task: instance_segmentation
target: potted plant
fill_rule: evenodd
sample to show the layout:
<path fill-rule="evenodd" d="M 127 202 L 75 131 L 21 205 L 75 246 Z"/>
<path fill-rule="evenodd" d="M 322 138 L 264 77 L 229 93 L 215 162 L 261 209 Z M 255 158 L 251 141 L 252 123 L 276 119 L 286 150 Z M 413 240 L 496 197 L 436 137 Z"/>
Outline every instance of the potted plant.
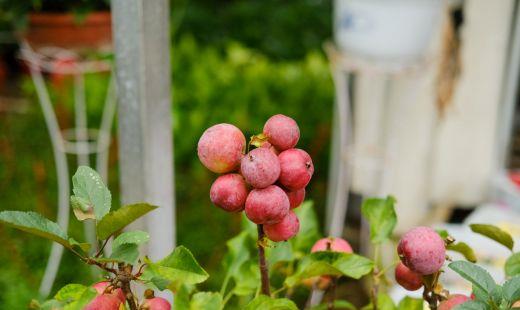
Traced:
<path fill-rule="evenodd" d="M 92 48 L 96 49 L 111 45 L 111 17 L 109 0 L 22 0 L 18 1 L 5 1 L 0 4 L 0 9 L 4 12 L 19 31 L 20 36 L 28 41 L 33 47 L 53 46 L 78 49 Z"/>
<path fill-rule="evenodd" d="M 418 1 L 404 0 L 336 0 L 334 7 L 334 33 L 335 41 L 342 50 L 352 52 L 359 55 L 381 60 L 404 61 L 414 60 L 423 56 L 429 44 L 435 29 L 439 25 L 443 7 L 443 1 L 435 0 L 422 0 Z"/>

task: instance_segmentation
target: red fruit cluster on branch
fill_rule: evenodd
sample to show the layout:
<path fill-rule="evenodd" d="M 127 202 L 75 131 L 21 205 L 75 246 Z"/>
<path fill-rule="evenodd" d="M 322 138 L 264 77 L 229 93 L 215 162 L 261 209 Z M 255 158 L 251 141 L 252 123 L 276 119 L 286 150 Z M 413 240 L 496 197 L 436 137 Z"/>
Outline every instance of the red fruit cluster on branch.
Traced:
<path fill-rule="evenodd" d="M 98 294 L 85 308 L 85 310 L 119 310 L 120 305 L 125 303 L 125 297 L 123 292 L 121 288 L 115 288 L 111 286 L 110 282 L 105 281 L 96 283 L 92 286 Z"/>
<path fill-rule="evenodd" d="M 210 199 L 217 206 L 229 212 L 238 212 L 244 210 L 248 219 L 257 224 L 264 225 L 265 234 L 271 240 L 276 242 L 288 240 L 296 235 L 299 229 L 299 221 L 295 213 L 290 210 L 300 206 L 305 197 L 305 188 L 313 175 L 314 169 L 311 157 L 303 150 L 294 148 L 299 140 L 300 132 L 297 124 L 292 118 L 279 114 L 271 117 L 264 126 L 263 134 L 256 136 L 261 143 L 254 143 L 258 147 L 244 154 L 246 146 L 244 136 L 238 128 L 229 124 L 217 124 L 207 129 L 200 138 L 198 145 L 198 156 L 203 165 L 213 172 L 220 173 L 230 173 L 219 176 L 211 186 Z"/>

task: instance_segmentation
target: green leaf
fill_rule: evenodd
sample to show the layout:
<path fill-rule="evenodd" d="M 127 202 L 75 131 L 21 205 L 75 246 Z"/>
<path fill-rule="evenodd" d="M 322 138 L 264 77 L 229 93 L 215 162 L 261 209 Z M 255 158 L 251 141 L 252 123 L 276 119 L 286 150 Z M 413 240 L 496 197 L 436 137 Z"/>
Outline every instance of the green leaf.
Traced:
<path fill-rule="evenodd" d="M 73 212 L 75 216 L 79 221 L 83 221 L 89 219 L 95 219 L 94 210 L 89 204 L 89 201 L 83 198 L 72 195 L 70 198 L 70 202 Z"/>
<path fill-rule="evenodd" d="M 67 284 L 67 285 L 63 287 L 58 291 L 54 297 L 56 300 L 64 302 L 69 302 L 79 300 L 82 295 L 88 287 L 85 286 L 80 284 Z"/>
<path fill-rule="evenodd" d="M 56 242 L 68 248 L 71 248 L 67 235 L 59 226 L 58 224 L 47 219 L 35 212 L 9 211 L 2 211 L 0 214 L 0 222 L 12 227 Z"/>
<path fill-rule="evenodd" d="M 424 306 L 424 301 L 421 299 L 414 298 L 407 296 L 406 295 L 399 303 L 397 307 L 398 310 L 422 310 Z"/>
<path fill-rule="evenodd" d="M 39 304 L 39 308 L 36 309 L 45 310 L 54 310 L 63 309 L 63 303 L 53 299 L 43 302 L 40 306 Z M 32 300 L 35 302 L 38 302 L 34 300 Z M 38 305 L 37 303 L 36 305 Z"/>
<path fill-rule="evenodd" d="M 95 289 L 91 287 L 87 287 L 78 300 L 66 305 L 63 310 L 81 310 L 85 308 L 85 306 L 97 296 L 97 293 Z"/>
<path fill-rule="evenodd" d="M 87 202 L 88 204 L 80 208 L 85 211 L 92 207 L 96 219 L 100 220 L 110 211 L 111 205 L 111 194 L 110 192 L 103 182 L 99 174 L 94 170 L 86 166 L 80 166 L 72 178 L 73 186 L 73 191 L 76 197 L 82 199 L 77 202 Z"/>
<path fill-rule="evenodd" d="M 384 310 L 394 310 L 397 308 L 396 307 L 389 295 L 383 293 L 379 293 L 377 297 L 377 309 Z M 364 310 L 370 310 L 374 309 L 373 304 L 371 303 L 362 308 Z"/>
<path fill-rule="evenodd" d="M 252 295 L 257 289 L 260 283 L 260 274 L 257 262 L 249 260 L 242 265 L 237 274 L 233 277 L 235 281 L 235 286 L 233 289 L 233 293 L 238 296 L 245 296 Z"/>
<path fill-rule="evenodd" d="M 464 303 L 457 306 L 452 309 L 454 310 L 488 310 L 489 308 L 487 304 L 483 302 L 479 301 L 468 301 Z"/>
<path fill-rule="evenodd" d="M 489 298 L 489 296 L 486 292 L 479 288 L 474 285 L 472 285 L 472 292 L 475 297 L 475 300 L 480 301 L 487 302 Z"/>
<path fill-rule="evenodd" d="M 224 260 L 224 264 L 226 268 L 228 276 L 236 275 L 239 269 L 243 263 L 250 259 L 250 253 L 248 249 L 249 237 L 248 232 L 241 232 L 240 234 L 227 241 L 226 243 L 228 250 L 225 256 Z"/>
<path fill-rule="evenodd" d="M 277 299 L 268 297 L 264 295 L 260 295 L 253 299 L 250 303 L 246 305 L 245 310 L 298 310 L 297 306 L 292 301 L 288 299 L 282 298 Z"/>
<path fill-rule="evenodd" d="M 457 252 L 461 254 L 469 261 L 473 263 L 475 263 L 477 260 L 476 256 L 472 248 L 467 244 L 463 242 L 458 242 L 456 243 L 452 243 L 447 246 L 447 250 L 453 251 Z"/>
<path fill-rule="evenodd" d="M 503 288 L 503 296 L 506 300 L 510 302 L 514 302 L 520 300 L 520 276 L 517 276 L 510 279 L 504 283 Z"/>
<path fill-rule="evenodd" d="M 291 262 L 294 258 L 292 247 L 292 244 L 289 242 L 270 242 L 268 247 L 266 249 L 266 257 L 270 265 L 273 266 L 280 262 Z"/>
<path fill-rule="evenodd" d="M 485 224 L 471 224 L 470 227 L 473 232 L 483 235 L 503 245 L 512 251 L 514 246 L 514 241 L 510 234 L 499 228 L 493 225 Z"/>
<path fill-rule="evenodd" d="M 449 235 L 448 231 L 443 229 L 436 229 L 436 231 L 442 239 L 446 239 Z"/>
<path fill-rule="evenodd" d="M 190 304 L 190 309 L 195 310 L 201 309 L 208 310 L 220 310 L 222 306 L 222 297 L 219 293 L 213 292 L 200 292 L 193 295 Z"/>
<path fill-rule="evenodd" d="M 146 260 L 148 265 L 142 277 L 144 280 L 151 280 L 152 278 L 161 279 L 168 282 L 168 290 L 177 291 L 181 284 L 195 284 L 203 282 L 209 277 L 207 273 L 197 262 L 189 250 L 182 246 L 178 246 L 171 254 L 156 263 Z"/>
<path fill-rule="evenodd" d="M 300 223 L 300 229 L 297 235 L 288 241 L 291 243 L 293 252 L 299 252 L 302 256 L 310 252 L 310 250 L 315 242 L 321 237 L 319 230 L 319 225 L 316 214 L 314 210 L 314 203 L 311 201 L 305 201 L 302 205 L 297 208 L 293 210 L 296 214 L 299 219 Z"/>
<path fill-rule="evenodd" d="M 134 264 L 139 256 L 139 252 L 138 245 L 136 244 L 129 243 L 127 244 L 121 244 L 120 246 L 113 248 L 113 250 L 110 256 L 110 259 L 119 262 L 123 262 L 132 265 Z"/>
<path fill-rule="evenodd" d="M 72 247 L 74 248 L 78 248 L 82 251 L 86 253 L 88 253 L 90 250 L 92 246 L 90 243 L 81 243 L 72 238 L 69 238 L 69 242 Z"/>
<path fill-rule="evenodd" d="M 375 198 L 366 199 L 363 204 L 361 210 L 363 215 L 369 223 L 370 227 L 370 237 L 372 242 L 377 244 L 385 241 L 390 238 L 397 223 L 397 219 L 394 207 L 395 201 L 393 197 L 389 196 L 385 199 Z"/>
<path fill-rule="evenodd" d="M 333 305 L 333 309 L 345 309 L 356 310 L 357 308 L 351 303 L 345 300 L 334 300 Z M 328 310 L 328 303 L 322 303 L 322 304 L 312 307 L 311 310 Z"/>
<path fill-rule="evenodd" d="M 512 255 L 508 258 L 505 264 L 505 272 L 507 276 L 512 277 L 510 276 L 520 275 L 520 252 Z"/>
<path fill-rule="evenodd" d="M 488 272 L 481 267 L 472 263 L 465 261 L 456 261 L 449 264 L 448 266 L 464 278 L 469 281 L 475 286 L 481 290 L 489 295 L 495 288 L 496 284 L 493 279 Z"/>
<path fill-rule="evenodd" d="M 138 203 L 124 206 L 117 210 L 113 211 L 109 213 L 98 222 L 96 228 L 98 240 L 102 240 L 106 239 L 116 232 L 122 229 L 137 219 L 158 207 L 154 206 L 144 203 Z"/>
<path fill-rule="evenodd" d="M 134 244 L 138 245 L 147 242 L 150 238 L 148 233 L 143 231 L 128 231 L 130 232 L 125 232 L 121 234 L 113 241 L 112 246 L 114 248 L 118 247 L 124 244 Z"/>
<path fill-rule="evenodd" d="M 174 300 L 174 305 L 173 309 L 178 310 L 189 310 L 190 306 L 190 292 L 186 286 L 185 285 L 181 285 L 178 291 L 176 292 Z"/>
<path fill-rule="evenodd" d="M 326 251 L 322 251 L 318 252 L 312 253 L 301 260 L 296 272 L 285 280 L 285 284 L 290 287 L 295 285 L 302 280 L 316 276 L 326 275 L 345 276 L 358 279 L 367 274 L 370 273 L 374 266 L 373 262 L 367 258 L 355 254 Z"/>

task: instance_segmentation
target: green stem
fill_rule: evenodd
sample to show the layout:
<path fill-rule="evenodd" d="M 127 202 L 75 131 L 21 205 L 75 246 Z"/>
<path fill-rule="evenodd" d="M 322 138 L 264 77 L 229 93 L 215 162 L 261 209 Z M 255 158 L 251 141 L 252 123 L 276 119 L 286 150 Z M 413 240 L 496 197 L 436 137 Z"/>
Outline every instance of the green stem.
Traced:
<path fill-rule="evenodd" d="M 225 277 L 220 290 L 220 293 L 223 297 L 225 293 L 227 288 L 230 277 L 229 273 L 228 275 L 227 273 L 226 277 Z"/>

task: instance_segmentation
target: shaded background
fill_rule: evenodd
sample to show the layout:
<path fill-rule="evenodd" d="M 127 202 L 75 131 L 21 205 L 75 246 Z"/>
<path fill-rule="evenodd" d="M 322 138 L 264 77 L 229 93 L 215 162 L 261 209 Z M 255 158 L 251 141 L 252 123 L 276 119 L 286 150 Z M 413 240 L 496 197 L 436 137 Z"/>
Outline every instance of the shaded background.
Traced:
<path fill-rule="evenodd" d="M 195 145 L 204 129 L 218 122 L 232 122 L 248 136 L 260 132 L 267 117 L 277 113 L 290 115 L 299 122 L 302 138 L 298 144 L 308 150 L 315 163 L 315 174 L 307 196 L 315 201 L 319 216 L 323 219 L 333 98 L 333 87 L 326 59 L 320 45 L 331 36 L 331 1 L 302 1 L 175 1 L 171 3 L 173 99 L 178 244 L 187 246 L 211 275 L 207 287 L 219 289 L 221 261 L 225 248 L 225 241 L 240 230 L 240 219 L 220 211 L 210 204 L 208 191 L 214 176 L 198 162 Z M 0 53 L 5 60 L 8 77 L 2 80 L 0 120 L 0 209 L 34 210 L 51 219 L 56 219 L 57 180 L 50 141 L 31 80 L 16 58 L 16 45 L 11 43 L 9 33 L 26 25 L 25 13 L 28 9 L 51 10 L 63 8 L 60 1 L 13 1 L 1 0 L 0 5 L 0 26 L 2 31 Z M 37 292 L 50 249 L 49 242 L 0 226 L 0 305 L 6 309 L 24 309 Z M 49 85 L 61 128 L 73 127 L 71 82 L 66 80 L 58 85 Z M 87 268 L 69 253 L 65 252 L 54 290 L 70 282 L 87 284 L 94 281 Z M 89 123 L 95 124 L 99 122 L 107 81 L 107 76 L 94 75 L 86 77 Z M 109 167 L 109 186 L 118 204 L 117 140 L 111 144 Z M 94 8 L 106 8 L 106 3 L 93 1 L 75 1 L 74 5 L 68 6 L 78 17 Z M 71 220 L 70 235 L 82 240 L 83 228 L 79 222 Z M 71 168 L 75 165 L 75 159 L 70 159 Z"/>

